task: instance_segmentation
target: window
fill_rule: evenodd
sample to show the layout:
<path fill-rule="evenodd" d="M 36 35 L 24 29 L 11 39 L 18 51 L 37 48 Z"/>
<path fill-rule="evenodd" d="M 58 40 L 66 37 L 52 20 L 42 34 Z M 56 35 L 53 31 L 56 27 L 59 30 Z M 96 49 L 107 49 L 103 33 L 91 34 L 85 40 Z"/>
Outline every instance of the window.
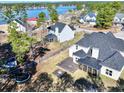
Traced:
<path fill-rule="evenodd" d="M 75 60 L 78 61 L 78 60 L 77 56 Z"/>
<path fill-rule="evenodd" d="M 78 50 L 78 45 L 76 45 L 76 50 Z"/>
<path fill-rule="evenodd" d="M 92 73 L 92 68 L 90 67 L 88 67 L 88 72 L 91 73 Z"/>
<path fill-rule="evenodd" d="M 108 69 L 106 69 L 106 74 L 110 76 L 112 76 L 112 71 Z"/>

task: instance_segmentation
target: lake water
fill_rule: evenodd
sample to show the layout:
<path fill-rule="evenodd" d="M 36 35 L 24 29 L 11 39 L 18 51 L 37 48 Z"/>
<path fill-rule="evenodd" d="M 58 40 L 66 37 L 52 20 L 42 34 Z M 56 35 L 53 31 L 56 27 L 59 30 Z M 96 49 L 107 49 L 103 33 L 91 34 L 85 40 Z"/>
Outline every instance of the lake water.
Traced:
<path fill-rule="evenodd" d="M 41 12 L 44 12 L 45 13 L 47 18 L 49 18 L 49 11 L 47 9 L 43 8 L 39 9 L 30 9 L 26 11 L 28 16 L 28 18 L 37 17 L 39 16 L 37 15 Z M 72 10 L 76 9 L 76 6 L 60 6 L 56 8 L 58 14 L 64 14 L 70 10 Z M 2 18 L 0 16 L 0 24 L 5 24 L 7 22 Z"/>

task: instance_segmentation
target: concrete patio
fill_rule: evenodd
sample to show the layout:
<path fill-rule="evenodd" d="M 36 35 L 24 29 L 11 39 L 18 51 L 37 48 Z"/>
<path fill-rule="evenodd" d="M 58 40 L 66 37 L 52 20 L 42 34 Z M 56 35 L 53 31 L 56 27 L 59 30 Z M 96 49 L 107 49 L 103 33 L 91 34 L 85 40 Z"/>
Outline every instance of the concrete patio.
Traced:
<path fill-rule="evenodd" d="M 72 58 L 69 57 L 65 59 L 60 63 L 56 65 L 68 72 L 73 73 L 78 69 L 78 64 L 76 64 L 74 63 Z"/>

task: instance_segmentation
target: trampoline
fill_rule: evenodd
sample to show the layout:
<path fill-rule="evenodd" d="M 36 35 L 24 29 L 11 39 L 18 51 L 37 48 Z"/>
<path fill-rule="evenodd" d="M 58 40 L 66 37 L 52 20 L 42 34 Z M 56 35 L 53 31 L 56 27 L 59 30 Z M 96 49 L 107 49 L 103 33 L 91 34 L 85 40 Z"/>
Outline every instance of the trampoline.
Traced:
<path fill-rule="evenodd" d="M 21 74 L 15 77 L 15 81 L 18 83 L 24 83 L 30 79 L 31 77 L 29 73 L 21 73 Z"/>

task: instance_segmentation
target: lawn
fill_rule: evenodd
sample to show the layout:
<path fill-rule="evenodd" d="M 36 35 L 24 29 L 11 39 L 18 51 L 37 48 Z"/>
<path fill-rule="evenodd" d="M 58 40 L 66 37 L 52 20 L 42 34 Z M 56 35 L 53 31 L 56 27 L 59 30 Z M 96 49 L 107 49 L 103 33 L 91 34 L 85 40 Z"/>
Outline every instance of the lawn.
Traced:
<path fill-rule="evenodd" d="M 57 64 L 60 63 L 60 62 L 70 56 L 68 54 L 68 49 L 67 49 L 63 51 L 59 53 L 59 54 L 47 59 L 47 60 L 42 62 L 38 64 L 37 69 L 37 70 L 39 74 L 43 72 L 46 72 L 50 74 L 53 78 L 55 82 L 57 81 L 57 77 L 52 73 L 59 68 L 60 69 L 62 69 L 58 67 Z M 86 78 L 87 79 L 88 74 L 87 73 L 83 71 L 78 69 L 78 70 L 73 73 L 70 73 L 74 79 L 75 80 L 79 79 L 80 78 Z M 105 87 L 108 88 L 106 87 L 111 87 L 116 86 L 116 81 L 101 75 L 101 77 Z M 69 42 L 69 45 L 71 45 L 75 43 L 75 42 L 80 39 L 82 35 L 79 34 L 81 33 L 77 33 L 77 36 L 75 41 L 75 39 L 71 41 L 67 41 Z M 53 43 L 52 47 L 54 49 L 55 49 L 54 44 L 55 44 L 57 43 Z M 59 46 L 58 44 L 57 47 Z"/>

